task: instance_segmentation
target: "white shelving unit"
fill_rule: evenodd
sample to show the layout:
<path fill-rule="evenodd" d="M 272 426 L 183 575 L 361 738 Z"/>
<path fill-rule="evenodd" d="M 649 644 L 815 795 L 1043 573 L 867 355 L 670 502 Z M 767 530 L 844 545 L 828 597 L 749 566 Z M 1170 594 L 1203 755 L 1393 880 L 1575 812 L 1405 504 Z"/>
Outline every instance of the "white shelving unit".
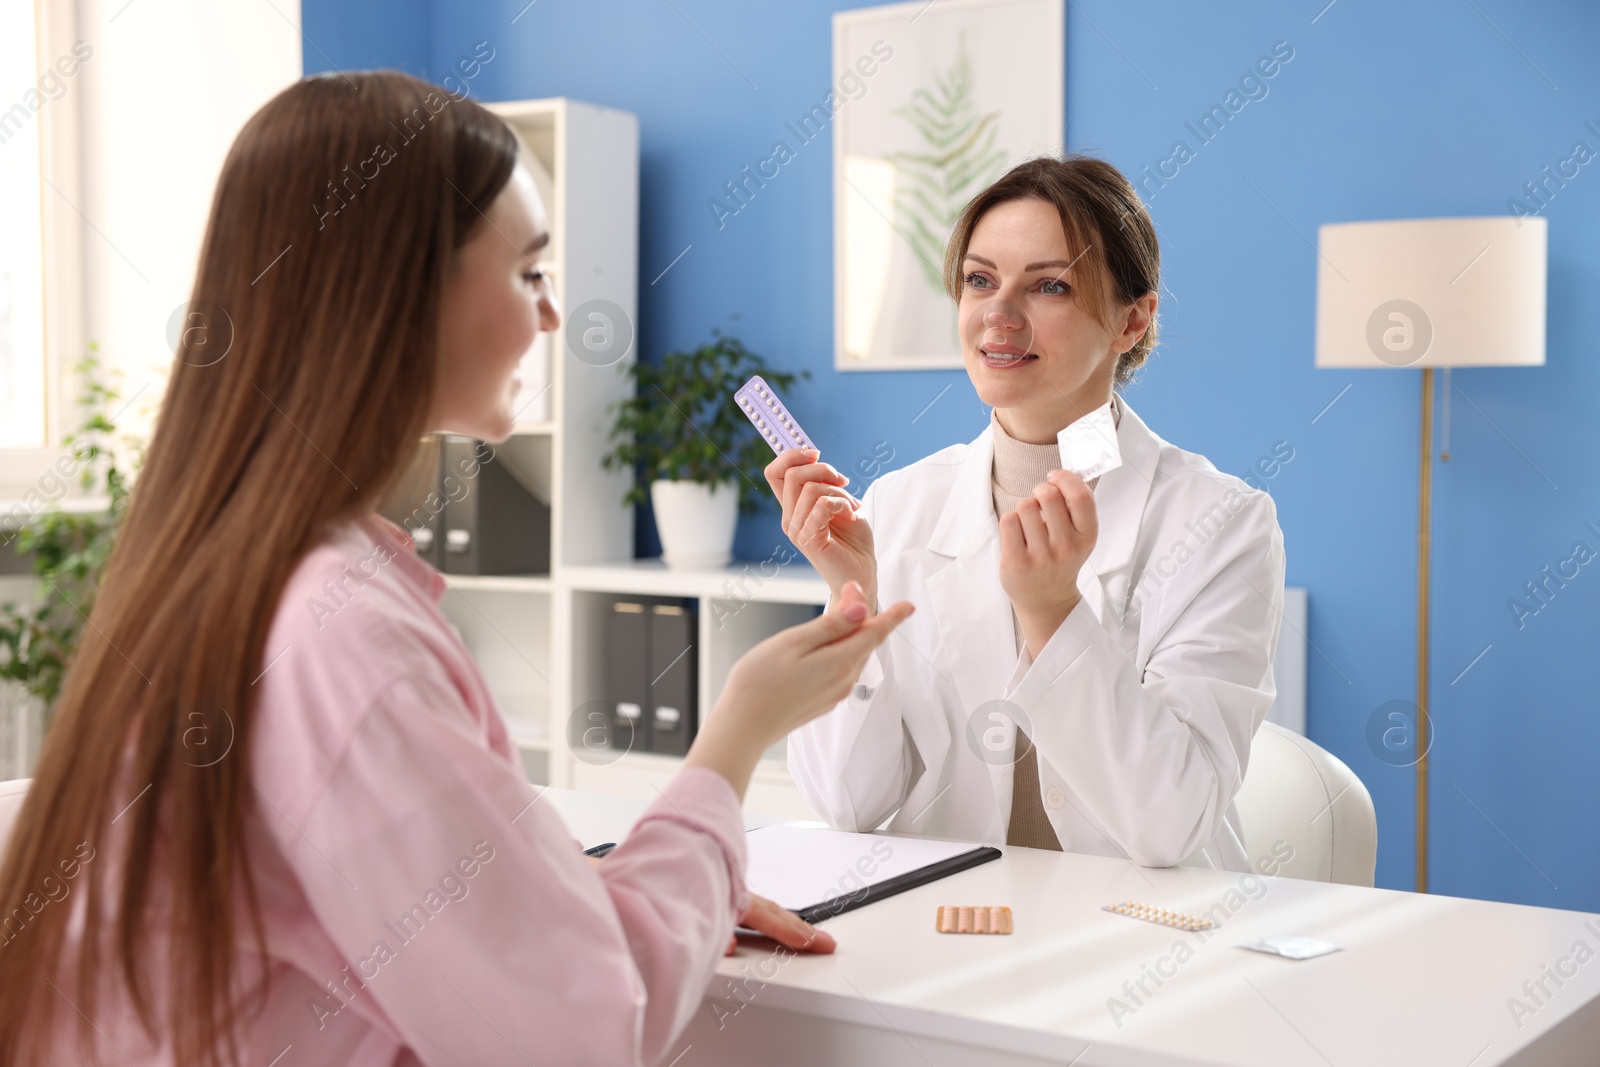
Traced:
<path fill-rule="evenodd" d="M 558 585 L 558 599 L 565 601 L 571 623 L 567 707 L 573 709 L 581 727 L 588 709 L 604 709 L 605 625 L 618 594 L 693 598 L 698 608 L 698 694 L 700 715 L 707 715 L 719 697 L 733 664 L 750 648 L 775 632 L 814 617 L 826 602 L 828 586 L 797 554 L 796 561 L 781 567 L 746 561 L 706 571 L 669 570 L 657 560 L 634 560 L 611 565 L 580 565 L 566 568 Z M 593 792 L 614 793 L 651 799 L 678 768 L 679 759 L 649 754 L 574 753 L 568 725 L 552 723 L 551 783 Z M 764 814 L 814 819 L 787 771 L 784 745 L 780 742 L 761 760 L 747 793 L 747 807 Z"/>
<path fill-rule="evenodd" d="M 606 300 L 636 325 L 638 278 L 638 126 L 634 115 L 559 98 L 487 105 L 517 130 L 548 179 L 546 208 L 553 239 L 543 259 L 563 309 L 563 327 L 553 336 L 548 419 L 519 424 L 513 438 L 494 446 L 497 458 L 551 506 L 551 575 L 537 577 L 451 576 L 442 607 L 472 651 L 515 736 L 532 781 L 649 800 L 682 763 L 678 758 L 642 753 L 574 753 L 568 728 L 607 694 L 604 679 L 605 623 L 617 595 L 692 597 L 699 608 L 698 666 L 700 713 L 710 712 L 737 657 L 769 634 L 813 616 L 826 601 L 827 587 L 799 557 L 785 566 L 752 562 L 701 572 L 670 571 L 657 560 L 634 560 L 634 509 L 622 503 L 633 475 L 602 470 L 600 459 L 611 447 L 609 406 L 632 393 L 623 370 L 637 352 L 608 367 L 578 357 L 576 340 L 594 323 L 572 318 L 589 301 Z M 763 758 L 747 796 L 750 809 L 768 814 L 813 817 L 788 776 L 781 744 Z"/>

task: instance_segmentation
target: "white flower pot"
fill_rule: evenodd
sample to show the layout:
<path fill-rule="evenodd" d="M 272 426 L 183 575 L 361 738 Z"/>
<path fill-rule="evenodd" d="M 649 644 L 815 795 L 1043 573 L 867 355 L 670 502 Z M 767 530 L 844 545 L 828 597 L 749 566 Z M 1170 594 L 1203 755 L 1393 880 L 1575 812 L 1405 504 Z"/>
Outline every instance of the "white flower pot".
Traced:
<path fill-rule="evenodd" d="M 651 483 L 651 496 L 655 519 L 663 550 L 663 561 L 672 569 L 702 569 L 720 567 L 730 562 L 738 515 L 738 489 L 736 485 L 720 485 L 712 487 L 689 481 L 659 480 Z"/>

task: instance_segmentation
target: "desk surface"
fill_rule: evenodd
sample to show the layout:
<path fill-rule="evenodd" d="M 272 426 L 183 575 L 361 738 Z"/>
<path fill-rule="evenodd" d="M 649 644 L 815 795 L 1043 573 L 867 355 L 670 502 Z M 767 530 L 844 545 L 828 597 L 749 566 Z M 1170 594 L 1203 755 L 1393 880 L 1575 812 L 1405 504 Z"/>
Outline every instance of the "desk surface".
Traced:
<path fill-rule="evenodd" d="M 761 1008 L 896 1031 L 908 1042 L 916 1035 L 1070 1064 L 1358 1067 L 1600 1062 L 1600 916 L 1552 909 L 1188 868 L 1149 869 L 1118 859 L 1005 847 L 1002 859 L 831 919 L 825 925 L 839 943 L 833 956 L 775 956 L 769 947 L 744 946 L 720 965 L 707 994 L 736 1006 L 758 988 Z M 645 802 L 551 789 L 549 797 L 585 846 L 622 838 Z M 1009 905 L 1016 929 L 1011 936 L 941 935 L 933 925 L 940 904 Z M 1104 912 L 1102 905 L 1132 899 L 1195 915 L 1223 905 L 1229 917 L 1208 938 Z M 1272 935 L 1310 935 L 1342 946 L 1342 952 L 1297 962 L 1238 948 L 1238 943 Z M 748 826 L 785 821 L 748 815 Z M 764 981 L 750 985 L 753 963 Z"/>

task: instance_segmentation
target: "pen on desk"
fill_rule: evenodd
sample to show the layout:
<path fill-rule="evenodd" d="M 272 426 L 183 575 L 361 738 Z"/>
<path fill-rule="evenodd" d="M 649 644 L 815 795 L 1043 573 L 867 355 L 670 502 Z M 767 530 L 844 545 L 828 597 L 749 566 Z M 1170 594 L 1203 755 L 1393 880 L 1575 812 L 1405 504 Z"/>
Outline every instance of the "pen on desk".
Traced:
<path fill-rule="evenodd" d="M 606 855 L 616 847 L 616 842 L 608 842 L 584 850 L 584 854 L 587 856 L 598 858 Z"/>

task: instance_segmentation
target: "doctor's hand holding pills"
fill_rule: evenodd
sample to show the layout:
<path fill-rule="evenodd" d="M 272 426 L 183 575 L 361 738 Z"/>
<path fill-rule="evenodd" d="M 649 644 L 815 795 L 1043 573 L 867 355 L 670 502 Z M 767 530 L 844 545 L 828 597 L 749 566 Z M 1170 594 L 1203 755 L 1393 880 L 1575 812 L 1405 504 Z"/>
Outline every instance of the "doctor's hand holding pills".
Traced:
<path fill-rule="evenodd" d="M 821 460 L 817 449 L 790 449 L 779 453 L 763 471 L 782 508 L 782 529 L 829 585 L 833 602 L 840 598 L 848 581 L 858 583 L 870 612 L 877 612 L 877 571 L 871 526 L 857 512 L 861 502 L 844 490 L 848 477 Z"/>

